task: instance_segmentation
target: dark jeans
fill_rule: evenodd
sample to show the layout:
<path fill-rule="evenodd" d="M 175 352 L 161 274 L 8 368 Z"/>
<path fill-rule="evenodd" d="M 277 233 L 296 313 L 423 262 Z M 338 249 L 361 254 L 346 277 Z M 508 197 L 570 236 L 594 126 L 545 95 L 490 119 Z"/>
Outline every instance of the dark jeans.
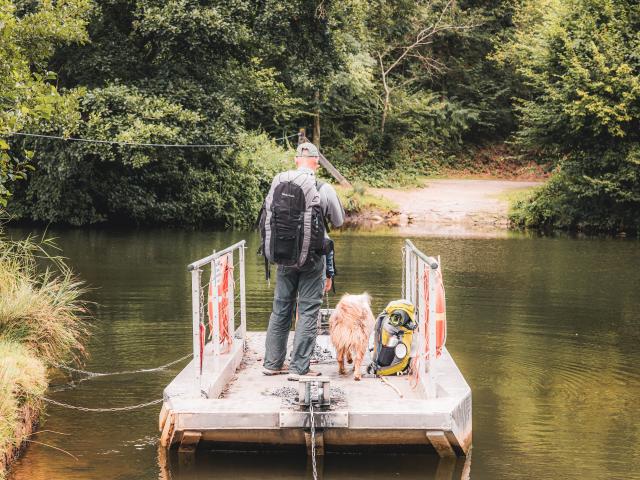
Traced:
<path fill-rule="evenodd" d="M 295 331 L 290 368 L 291 373 L 306 374 L 309 369 L 310 361 L 315 345 L 317 333 L 317 321 L 322 301 L 325 277 L 323 260 L 316 258 L 313 262 L 299 270 L 278 266 L 277 271 L 272 313 L 270 317 L 266 339 L 266 348 L 264 364 L 266 368 L 275 370 L 281 368 L 285 360 L 287 343 L 294 312 L 294 308 L 297 302 L 298 317 Z"/>

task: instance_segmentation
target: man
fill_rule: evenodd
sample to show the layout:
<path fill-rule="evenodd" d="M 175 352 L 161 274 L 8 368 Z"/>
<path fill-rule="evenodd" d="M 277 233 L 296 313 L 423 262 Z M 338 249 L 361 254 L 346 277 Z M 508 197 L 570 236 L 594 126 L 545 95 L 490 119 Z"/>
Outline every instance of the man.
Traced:
<path fill-rule="evenodd" d="M 315 347 L 317 332 L 317 321 L 322 301 L 323 293 L 331 289 L 332 279 L 325 274 L 326 260 L 323 256 L 312 252 L 301 267 L 278 265 L 272 313 L 270 317 L 266 340 L 263 374 L 270 375 L 289 373 L 289 380 L 296 380 L 301 375 L 316 376 L 320 373 L 309 369 L 311 357 Z M 344 220 L 344 212 L 333 186 L 326 184 L 318 185 L 318 190 L 320 206 L 326 222 L 330 222 L 335 227 L 340 227 Z M 297 148 L 295 160 L 297 168 L 296 173 L 310 175 L 312 181 L 316 183 L 315 174 L 319 167 L 319 152 L 314 144 L 308 142 L 300 144 Z M 287 342 L 295 306 L 298 314 L 290 366 L 285 366 Z M 331 264 L 329 271 L 334 271 Z"/>

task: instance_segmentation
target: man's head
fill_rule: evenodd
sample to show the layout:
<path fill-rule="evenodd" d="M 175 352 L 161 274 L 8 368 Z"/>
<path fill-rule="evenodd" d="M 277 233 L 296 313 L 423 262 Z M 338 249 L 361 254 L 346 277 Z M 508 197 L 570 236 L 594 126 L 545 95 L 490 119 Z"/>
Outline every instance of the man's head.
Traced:
<path fill-rule="evenodd" d="M 298 145 L 295 158 L 296 166 L 299 168 L 304 167 L 309 168 L 315 171 L 319 168 L 319 152 L 316 146 L 310 142 L 306 142 Z"/>

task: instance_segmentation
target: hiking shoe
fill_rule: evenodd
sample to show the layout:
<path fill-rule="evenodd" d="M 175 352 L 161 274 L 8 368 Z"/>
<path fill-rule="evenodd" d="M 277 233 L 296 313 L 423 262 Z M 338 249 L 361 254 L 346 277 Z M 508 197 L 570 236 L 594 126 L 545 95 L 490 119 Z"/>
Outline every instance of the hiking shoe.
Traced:
<path fill-rule="evenodd" d="M 262 373 L 267 376 L 282 375 L 287 374 L 289 373 L 289 369 L 288 365 L 284 365 L 279 369 L 271 369 L 264 367 L 263 366 Z"/>
<path fill-rule="evenodd" d="M 297 381 L 302 377 L 316 377 L 321 376 L 321 372 L 316 371 L 309 369 L 306 374 L 300 375 L 302 374 L 297 374 L 292 372 L 288 375 L 287 379 L 290 381 Z"/>

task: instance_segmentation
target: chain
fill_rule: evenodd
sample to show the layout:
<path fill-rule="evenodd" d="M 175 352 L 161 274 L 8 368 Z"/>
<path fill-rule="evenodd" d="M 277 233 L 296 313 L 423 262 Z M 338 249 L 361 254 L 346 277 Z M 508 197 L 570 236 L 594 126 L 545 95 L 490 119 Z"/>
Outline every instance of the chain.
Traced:
<path fill-rule="evenodd" d="M 134 410 L 161 403 L 163 400 L 163 398 L 140 404 L 122 407 L 102 408 L 93 408 L 77 406 L 72 405 L 61 402 L 44 397 L 41 398 L 48 403 L 65 408 L 77 410 L 85 412 L 116 412 L 129 411 Z"/>
<path fill-rule="evenodd" d="M 309 411 L 310 413 L 310 424 L 311 446 L 311 454 L 313 479 L 316 480 L 318 479 L 316 460 L 316 455 L 315 420 L 313 404 L 313 399 L 310 393 Z"/>
<path fill-rule="evenodd" d="M 192 356 L 194 354 L 190 353 L 164 365 L 153 368 L 147 368 L 143 369 L 112 372 L 94 372 L 78 369 L 54 362 L 50 362 L 51 365 L 68 371 L 85 375 L 89 377 L 97 377 L 121 375 L 126 375 L 142 373 L 147 373 L 161 371 L 182 361 Z"/>

